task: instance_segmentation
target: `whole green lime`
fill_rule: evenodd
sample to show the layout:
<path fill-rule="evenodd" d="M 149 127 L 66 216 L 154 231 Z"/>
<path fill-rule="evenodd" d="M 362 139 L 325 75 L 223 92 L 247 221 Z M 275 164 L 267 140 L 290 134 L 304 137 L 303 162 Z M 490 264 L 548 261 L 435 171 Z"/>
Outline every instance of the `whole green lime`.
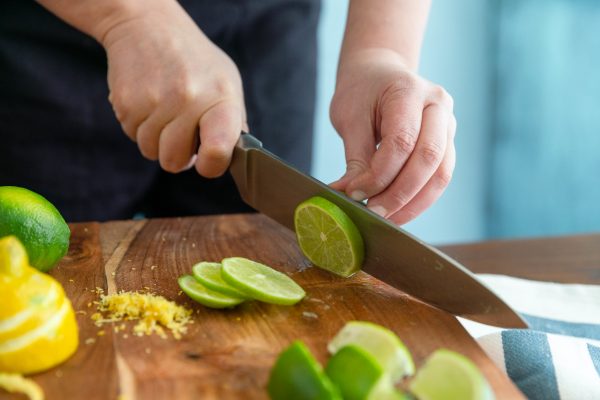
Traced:
<path fill-rule="evenodd" d="M 24 245 L 28 253 L 30 264 L 39 270 L 45 272 L 51 269 L 67 252 L 69 246 L 70 230 L 60 213 L 50 202 L 40 195 L 27 189 L 13 186 L 0 186 L 0 237 L 11 235 L 16 235 Z"/>

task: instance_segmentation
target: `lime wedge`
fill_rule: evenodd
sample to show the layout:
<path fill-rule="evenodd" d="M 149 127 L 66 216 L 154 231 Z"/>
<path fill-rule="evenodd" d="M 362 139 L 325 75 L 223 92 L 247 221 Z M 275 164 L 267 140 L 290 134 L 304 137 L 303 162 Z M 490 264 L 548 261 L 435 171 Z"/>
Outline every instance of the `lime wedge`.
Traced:
<path fill-rule="evenodd" d="M 424 365 L 418 372 L 410 384 L 410 391 L 421 400 L 450 400 L 454 399 L 471 400 L 494 400 L 494 395 L 488 382 L 473 362 L 463 355 L 446 349 L 438 349 L 426 361 Z"/>
<path fill-rule="evenodd" d="M 370 322 L 360 321 L 349 321 L 328 344 L 328 350 L 333 355 L 346 345 L 355 345 L 360 347 L 372 355 L 381 365 L 392 381 L 396 382 L 405 376 L 413 374 L 415 369 L 411 354 L 395 333 L 388 329 L 379 325 Z"/>
<path fill-rule="evenodd" d="M 300 341 L 295 341 L 286 349 L 280 354 L 271 372 L 267 388 L 269 395 L 272 400 L 343 400 L 338 389 L 323 372 L 322 368 L 312 355 L 306 346 Z"/>
<path fill-rule="evenodd" d="M 330 359 L 325 369 L 326 374 L 331 380 L 340 390 L 344 400 L 362 400 L 366 399 L 371 391 L 385 374 L 384 369 L 372 355 L 360 347 L 353 345 L 347 345 L 339 350 Z"/>
<path fill-rule="evenodd" d="M 224 281 L 243 293 L 248 297 L 268 303 L 284 305 L 291 305 L 297 303 L 305 296 L 305 292 L 299 285 L 286 275 L 267 266 L 251 260 L 240 257 L 222 259 L 222 269 L 221 271 Z"/>
<path fill-rule="evenodd" d="M 184 275 L 178 278 L 178 283 L 183 292 L 187 294 L 191 298 L 197 302 L 207 307 L 214 308 L 226 308 L 235 306 L 245 301 L 244 298 L 230 296 L 208 289 L 200 283 L 191 275 Z"/>
<path fill-rule="evenodd" d="M 241 298 L 247 297 L 241 292 L 223 280 L 221 272 L 222 268 L 221 263 L 211 262 L 201 262 L 195 265 L 192 268 L 194 278 L 208 289 L 230 296 Z"/>
<path fill-rule="evenodd" d="M 348 277 L 360 269 L 364 256 L 364 244 L 358 229 L 349 217 L 335 204 L 321 197 L 313 197 L 299 204 L 295 211 L 294 220 L 297 239 L 300 247 L 305 256 L 315 265 L 341 276 Z"/>

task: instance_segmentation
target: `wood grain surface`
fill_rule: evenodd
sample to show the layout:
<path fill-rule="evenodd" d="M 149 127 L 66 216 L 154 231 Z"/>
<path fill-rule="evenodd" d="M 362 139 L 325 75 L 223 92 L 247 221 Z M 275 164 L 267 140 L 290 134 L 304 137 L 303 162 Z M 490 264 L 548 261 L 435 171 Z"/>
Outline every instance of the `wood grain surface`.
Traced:
<path fill-rule="evenodd" d="M 76 355 L 60 366 L 32 377 L 44 388 L 48 399 L 117 399 L 120 394 L 127 399 L 267 399 L 265 387 L 270 369 L 279 352 L 297 338 L 303 340 L 322 364 L 327 360 L 326 344 L 348 320 L 368 320 L 384 325 L 397 333 L 411 350 L 418 367 L 434 349 L 445 347 L 465 354 L 478 365 L 491 383 L 498 399 L 518 399 L 523 397 L 510 380 L 497 369 L 473 340 L 452 316 L 417 301 L 362 272 L 349 279 L 344 279 L 310 266 L 299 250 L 292 232 L 261 215 L 217 216 L 100 223 L 71 224 L 72 238 L 69 253 L 51 273 L 62 283 L 77 313 L 81 343 Z M 190 271 L 193 264 L 202 260 L 217 261 L 230 256 L 243 256 L 262 262 L 287 273 L 306 289 L 307 298 L 295 306 L 288 307 L 249 302 L 231 310 L 212 310 L 193 302 L 180 292 L 175 278 Z M 133 291 L 145 288 L 194 310 L 194 322 L 181 340 L 151 336 L 137 337 L 131 334 L 131 325 L 124 331 L 115 334 L 109 325 L 98 329 L 89 318 L 94 308 L 87 305 L 98 298 L 92 290 L 97 286 L 109 293 L 125 290 Z M 466 248 L 453 248 L 462 258 L 469 258 Z M 0 398 L 19 398 L 0 392 Z M 100 329 L 106 335 L 97 336 Z"/>

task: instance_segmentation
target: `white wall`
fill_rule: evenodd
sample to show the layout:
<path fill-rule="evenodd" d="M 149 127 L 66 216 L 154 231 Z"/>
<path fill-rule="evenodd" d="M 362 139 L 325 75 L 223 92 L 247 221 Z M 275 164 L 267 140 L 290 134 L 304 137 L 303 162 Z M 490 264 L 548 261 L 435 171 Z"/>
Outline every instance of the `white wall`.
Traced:
<path fill-rule="evenodd" d="M 434 206 L 404 228 L 432 243 L 444 243 L 480 240 L 484 238 L 488 168 L 491 99 L 490 34 L 487 2 L 472 0 L 434 1 L 424 45 L 420 70 L 423 76 L 442 85 L 453 95 L 455 102 L 455 112 L 458 122 L 457 139 L 457 165 L 452 183 L 443 196 Z M 319 42 L 319 78 L 317 94 L 313 175 L 328 184 L 343 174 L 345 168 L 342 143 L 329 121 L 328 112 L 329 102 L 333 93 L 338 54 L 343 32 L 348 0 L 323 0 Z"/>

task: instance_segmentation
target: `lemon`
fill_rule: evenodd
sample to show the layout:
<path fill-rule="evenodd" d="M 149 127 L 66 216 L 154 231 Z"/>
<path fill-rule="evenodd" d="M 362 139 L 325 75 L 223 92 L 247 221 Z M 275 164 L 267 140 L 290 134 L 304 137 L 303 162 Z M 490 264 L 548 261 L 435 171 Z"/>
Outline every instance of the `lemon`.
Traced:
<path fill-rule="evenodd" d="M 50 202 L 40 195 L 27 189 L 11 186 L 0 186 L 0 236 L 16 235 L 25 246 L 32 266 L 42 271 L 48 271 L 66 254 L 69 245 L 70 231 L 68 226 L 59 212 Z"/>
<path fill-rule="evenodd" d="M 14 373 L 28 374 L 45 370 L 62 362 L 74 353 L 78 345 L 78 330 L 73 309 L 61 286 L 54 278 L 42 273 L 30 266 L 25 248 L 15 236 L 0 238 L 0 291 L 2 298 L 2 305 L 0 309 L 0 371 Z"/>
<path fill-rule="evenodd" d="M 461 354 L 445 349 L 439 349 L 430 356 L 411 382 L 410 387 L 411 392 L 421 400 L 451 400 L 455 399 L 470 400 L 493 400 L 495 397 L 489 384 L 481 372 L 471 360 Z"/>
<path fill-rule="evenodd" d="M 361 268 L 364 256 L 364 244 L 358 229 L 351 219 L 336 205 L 328 200 L 317 196 L 309 199 L 299 204 L 295 211 L 294 220 L 296 235 L 300 248 L 304 254 L 314 265 L 344 277 L 350 276 Z"/>

